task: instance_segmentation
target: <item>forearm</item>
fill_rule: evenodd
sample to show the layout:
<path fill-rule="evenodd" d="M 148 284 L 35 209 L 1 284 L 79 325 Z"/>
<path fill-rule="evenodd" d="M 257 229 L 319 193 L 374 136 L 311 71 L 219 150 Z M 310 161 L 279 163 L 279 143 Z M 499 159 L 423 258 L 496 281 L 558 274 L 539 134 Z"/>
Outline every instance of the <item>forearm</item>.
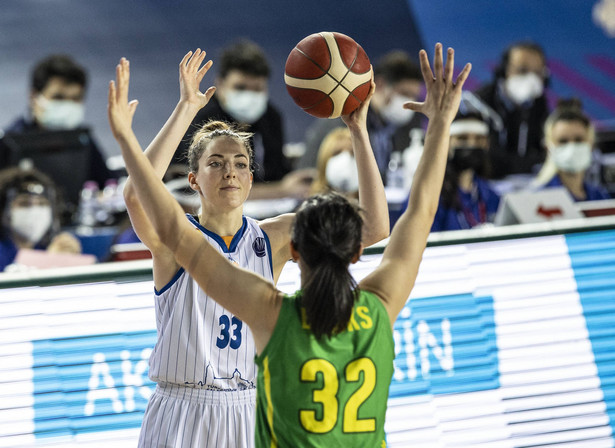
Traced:
<path fill-rule="evenodd" d="M 350 129 L 355 159 L 357 165 L 359 180 L 359 202 L 364 214 L 363 244 L 368 246 L 388 237 L 390 227 L 387 202 L 383 183 L 373 152 L 366 127 Z"/>
<path fill-rule="evenodd" d="M 132 180 L 133 186 L 140 204 L 143 208 L 161 241 L 171 249 L 177 246 L 177 223 L 183 219 L 183 210 L 164 186 L 151 164 L 142 152 L 136 136 L 131 131 L 120 137 L 117 137 L 126 166 L 127 171 Z"/>
<path fill-rule="evenodd" d="M 145 154 L 150 161 L 160 179 L 163 177 L 180 143 L 200 108 L 199 106 L 184 101 L 180 101 L 176 106 L 171 115 L 167 121 L 145 151 Z"/>
<path fill-rule="evenodd" d="M 449 132 L 450 124 L 445 120 L 437 118 L 429 121 L 425 139 L 425 144 L 422 156 L 413 179 L 407 212 L 414 213 L 425 213 L 433 219 L 438 206 L 445 170 L 448 158 Z"/>
<path fill-rule="evenodd" d="M 145 151 L 145 155 L 153 167 L 158 178 L 162 179 L 167 170 L 176 150 L 198 111 L 199 107 L 193 104 L 180 100 L 169 118 Z M 133 194 L 134 192 L 130 176 L 125 184 L 125 194 Z"/>

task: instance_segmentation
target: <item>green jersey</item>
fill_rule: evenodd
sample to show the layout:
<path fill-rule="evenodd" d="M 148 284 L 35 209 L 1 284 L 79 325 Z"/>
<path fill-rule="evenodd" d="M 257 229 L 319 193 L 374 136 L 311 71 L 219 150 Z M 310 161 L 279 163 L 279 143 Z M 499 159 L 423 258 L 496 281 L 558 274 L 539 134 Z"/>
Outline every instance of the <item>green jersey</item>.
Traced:
<path fill-rule="evenodd" d="M 257 390 L 256 447 L 294 447 L 301 446 L 324 447 L 385 447 L 384 423 L 389 389 L 393 371 L 394 347 L 390 318 L 378 296 L 361 290 L 346 330 L 331 337 L 323 336 L 318 340 L 310 330 L 305 318 L 305 311 L 300 305 L 300 291 L 293 296 L 285 296 L 275 328 L 265 350 L 255 358 L 258 368 Z"/>

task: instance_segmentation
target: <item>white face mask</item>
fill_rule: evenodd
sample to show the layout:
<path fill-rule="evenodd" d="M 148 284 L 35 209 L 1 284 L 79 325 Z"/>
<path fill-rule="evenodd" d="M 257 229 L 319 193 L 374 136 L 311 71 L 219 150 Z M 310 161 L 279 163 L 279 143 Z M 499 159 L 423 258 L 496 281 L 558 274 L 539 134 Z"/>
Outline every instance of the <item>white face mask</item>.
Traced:
<path fill-rule="evenodd" d="M 591 165 L 592 148 L 588 143 L 582 142 L 571 142 L 563 145 L 557 146 L 551 148 L 551 153 L 554 162 L 559 171 L 577 173 L 586 170 Z"/>
<path fill-rule="evenodd" d="M 344 151 L 330 158 L 326 167 L 326 178 L 329 185 L 336 190 L 343 192 L 354 192 L 358 191 L 359 184 L 357 166 L 354 158 L 349 151 Z"/>
<path fill-rule="evenodd" d="M 389 102 L 381 111 L 381 116 L 389 123 L 399 126 L 407 124 L 412 118 L 414 114 L 413 110 L 403 108 L 403 106 L 406 102 L 413 101 L 411 98 L 398 94 L 394 94 Z"/>
<path fill-rule="evenodd" d="M 35 205 L 37 206 L 17 207 L 12 209 L 10 219 L 13 232 L 29 242 L 34 244 L 38 243 L 41 239 L 48 231 L 52 224 L 52 211 L 50 206 L 46 205 Z"/>
<path fill-rule="evenodd" d="M 69 100 L 49 100 L 40 94 L 36 100 L 41 110 L 40 114 L 37 118 L 41 126 L 47 129 L 56 130 L 75 129 L 83 123 L 84 115 L 84 104 Z"/>
<path fill-rule="evenodd" d="M 224 110 L 236 120 L 242 123 L 252 124 L 258 120 L 265 112 L 267 107 L 268 95 L 264 92 L 258 92 L 246 90 L 229 90 L 225 95 Z"/>
<path fill-rule="evenodd" d="M 542 95 L 544 88 L 544 80 L 535 73 L 527 73 L 522 75 L 515 75 L 510 77 L 505 80 L 505 91 L 507 95 L 515 104 L 520 105 L 526 102 L 534 99 Z"/>

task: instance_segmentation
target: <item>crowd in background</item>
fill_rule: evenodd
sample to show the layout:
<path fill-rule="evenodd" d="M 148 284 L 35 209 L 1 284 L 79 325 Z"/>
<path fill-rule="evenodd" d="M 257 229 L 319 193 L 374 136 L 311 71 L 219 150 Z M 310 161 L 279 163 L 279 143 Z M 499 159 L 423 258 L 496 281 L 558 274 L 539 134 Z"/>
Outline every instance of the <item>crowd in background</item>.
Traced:
<path fill-rule="evenodd" d="M 448 166 L 432 231 L 468 229 L 492 224 L 504 193 L 520 190 L 535 191 L 555 187 L 565 188 L 574 202 L 610 199 L 614 187 L 603 181 L 600 151 L 596 147 L 596 133 L 591 119 L 583 110 L 582 98 L 561 99 L 552 108 L 548 99 L 550 80 L 547 55 L 535 42 L 516 42 L 504 50 L 490 82 L 472 91 L 466 91 L 451 130 Z M 30 136 L 52 140 L 51 135 L 68 139 L 77 130 L 88 128 L 83 122 L 87 79 L 87 70 L 68 55 L 51 55 L 32 67 L 28 113 L 5 126 L 0 146 L 0 271 L 15 266 L 19 250 L 35 250 L 79 256 L 83 240 L 97 227 L 113 228 L 112 243 L 139 243 L 122 203 L 123 168 L 109 167 L 93 135 L 81 142 L 83 157 L 75 167 L 75 179 L 57 173 L 50 164 L 20 156 L 16 143 Z M 281 203 L 290 210 L 309 195 L 334 190 L 358 198 L 358 181 L 350 135 L 341 119 L 316 119 L 306 131 L 300 156 L 285 153 L 284 118 L 269 95 L 270 66 L 264 51 L 254 42 L 244 40 L 231 43 L 216 62 L 215 93 L 210 102 L 199 112 L 177 150 L 164 180 L 187 212 L 197 212 L 198 200 L 188 186 L 186 153 L 195 130 L 210 119 L 229 121 L 252 133 L 250 144 L 254 152 L 254 184 L 249 199 L 258 204 L 262 219 L 270 208 L 277 215 Z M 388 194 L 402 211 L 420 155 L 426 122 L 402 105 L 408 101 L 421 100 L 425 92 L 422 76 L 413 57 L 400 50 L 392 50 L 374 63 L 375 91 L 368 110 L 367 125 L 376 161 Z M 87 179 L 77 196 L 68 186 L 70 180 Z M 111 260 L 108 245 L 104 254 L 97 254 L 99 262 Z M 399 214 L 391 214 L 391 226 Z"/>

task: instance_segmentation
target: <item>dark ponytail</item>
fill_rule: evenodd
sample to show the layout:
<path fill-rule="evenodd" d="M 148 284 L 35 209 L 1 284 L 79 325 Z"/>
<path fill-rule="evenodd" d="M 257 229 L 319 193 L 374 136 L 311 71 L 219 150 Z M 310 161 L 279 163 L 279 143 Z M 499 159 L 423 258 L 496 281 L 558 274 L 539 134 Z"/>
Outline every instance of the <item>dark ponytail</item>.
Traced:
<path fill-rule="evenodd" d="M 342 331 L 347 327 L 358 292 L 356 288 L 357 284 L 348 269 L 350 263 L 360 250 L 362 229 L 362 221 L 358 207 L 336 192 L 310 198 L 302 206 L 296 215 L 292 236 L 293 245 L 310 271 L 308 279 L 304 284 L 300 304 L 305 310 L 307 323 L 318 339 L 323 335 L 331 335 Z"/>

